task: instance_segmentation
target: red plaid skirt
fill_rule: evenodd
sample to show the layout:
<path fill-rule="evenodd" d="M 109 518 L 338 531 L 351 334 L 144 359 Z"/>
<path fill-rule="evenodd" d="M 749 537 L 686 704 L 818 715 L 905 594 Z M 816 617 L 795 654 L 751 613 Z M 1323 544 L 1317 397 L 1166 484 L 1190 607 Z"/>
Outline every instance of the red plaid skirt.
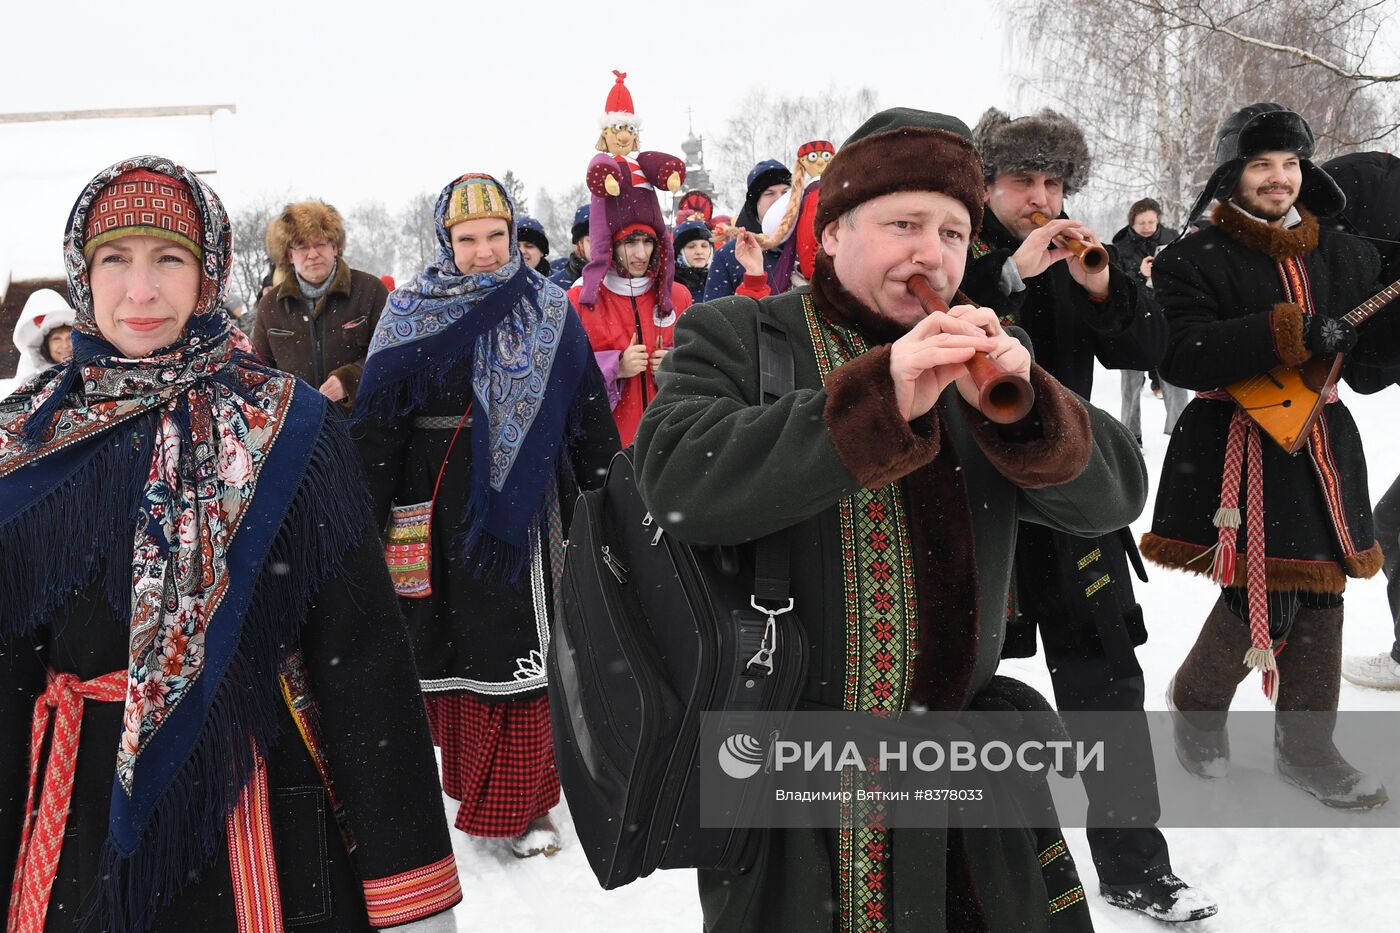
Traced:
<path fill-rule="evenodd" d="M 522 834 L 533 819 L 543 815 L 560 801 L 560 786 L 552 745 L 547 694 L 521 702 L 487 702 L 466 693 L 424 696 L 434 743 L 441 748 L 444 792 L 461 803 L 454 826 L 471 835 L 485 837 L 512 837 Z"/>

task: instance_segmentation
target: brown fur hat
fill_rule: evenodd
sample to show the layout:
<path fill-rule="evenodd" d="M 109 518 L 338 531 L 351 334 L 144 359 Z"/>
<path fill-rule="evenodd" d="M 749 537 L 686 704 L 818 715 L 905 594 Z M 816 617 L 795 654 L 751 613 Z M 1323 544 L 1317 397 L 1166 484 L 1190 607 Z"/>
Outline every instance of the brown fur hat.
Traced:
<path fill-rule="evenodd" d="M 286 205 L 280 215 L 269 223 L 265 237 L 265 243 L 268 257 L 280 266 L 290 266 L 290 249 L 294 243 L 312 241 L 323 238 L 335 244 L 339 253 L 344 251 L 346 240 L 345 225 L 342 217 L 335 207 L 318 200 L 307 200 Z"/>
<path fill-rule="evenodd" d="M 1083 132 L 1072 120 L 1047 107 L 1035 114 L 1014 119 L 998 108 L 988 108 L 972 132 L 972 139 L 981 157 L 988 182 L 1003 173 L 1031 170 L 1062 178 L 1066 194 L 1072 194 L 1083 187 L 1089 179 L 1092 161 Z"/>
<path fill-rule="evenodd" d="M 967 208 L 974 236 L 980 230 L 983 213 L 982 168 L 965 124 L 960 119 L 943 114 L 905 108 L 890 108 L 871 117 L 846 140 L 822 175 L 815 227 L 818 234 L 829 224 L 864 201 L 899 191 L 920 190 L 944 193 L 962 202 Z"/>

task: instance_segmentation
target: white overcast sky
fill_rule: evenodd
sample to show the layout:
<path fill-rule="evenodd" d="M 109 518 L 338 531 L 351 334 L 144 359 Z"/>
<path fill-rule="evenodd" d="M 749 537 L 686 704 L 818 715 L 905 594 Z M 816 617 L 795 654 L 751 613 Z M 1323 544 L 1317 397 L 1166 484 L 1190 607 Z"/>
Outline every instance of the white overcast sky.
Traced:
<path fill-rule="evenodd" d="M 18 277 L 58 271 L 62 226 L 77 191 L 97 170 L 122 157 L 148 151 L 169 156 L 196 170 L 217 169 L 209 181 L 232 209 L 266 195 L 323 198 L 344 208 L 377 199 L 392 207 L 465 171 L 516 172 L 530 190 L 567 188 L 582 179 L 614 68 L 624 71 L 644 127 L 646 147 L 679 153 L 690 107 L 696 132 L 713 138 L 742 99 L 757 86 L 779 96 L 873 87 L 884 104 L 952 112 L 972 124 L 988 105 L 1013 105 L 1001 18 L 990 3 L 811 1 L 799 4 L 704 0 L 689 3 L 441 2 L 398 0 L 388 3 L 224 2 L 175 5 L 44 0 L 9 4 L 0 17 L 0 113 L 187 104 L 236 104 L 237 115 L 133 121 L 87 121 L 58 124 L 0 124 L 0 260 Z"/>

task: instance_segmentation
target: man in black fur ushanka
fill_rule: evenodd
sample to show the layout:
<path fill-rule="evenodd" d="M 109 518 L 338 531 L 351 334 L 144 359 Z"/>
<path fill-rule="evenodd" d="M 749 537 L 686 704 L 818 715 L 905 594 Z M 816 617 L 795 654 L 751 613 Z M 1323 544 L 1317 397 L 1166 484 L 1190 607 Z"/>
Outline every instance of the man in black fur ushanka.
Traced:
<path fill-rule="evenodd" d="M 1349 765 L 1331 742 L 1338 697 L 1345 578 L 1370 578 L 1381 568 L 1382 553 L 1374 538 L 1364 455 L 1357 426 L 1333 392 L 1300 452 L 1292 456 L 1260 430 L 1224 388 L 1282 365 L 1297 366 L 1320 354 L 1344 353 L 1343 378 L 1400 357 L 1400 316 L 1391 308 L 1356 328 L 1341 318 L 1375 291 L 1380 258 L 1367 242 L 1320 226 L 1316 217 L 1338 213 L 1346 200 L 1337 185 L 1310 161 L 1315 139 L 1304 117 L 1277 104 L 1261 102 L 1227 117 L 1216 133 L 1215 169 L 1189 220 L 1213 198 L 1212 225 L 1164 250 L 1153 267 L 1157 296 L 1170 321 L 1169 347 L 1159 371 L 1168 382 L 1198 391 L 1172 437 L 1159 486 L 1152 531 L 1143 538 L 1142 553 L 1158 564 L 1211 575 L 1223 591 L 1167 693 L 1176 717 L 1177 752 L 1185 768 L 1204 778 L 1221 777 L 1228 764 L 1225 713 L 1239 684 L 1253 668 L 1262 671 L 1265 691 L 1277 704 L 1275 755 L 1279 774 L 1333 808 L 1370 808 L 1388 800 L 1384 786 Z"/>

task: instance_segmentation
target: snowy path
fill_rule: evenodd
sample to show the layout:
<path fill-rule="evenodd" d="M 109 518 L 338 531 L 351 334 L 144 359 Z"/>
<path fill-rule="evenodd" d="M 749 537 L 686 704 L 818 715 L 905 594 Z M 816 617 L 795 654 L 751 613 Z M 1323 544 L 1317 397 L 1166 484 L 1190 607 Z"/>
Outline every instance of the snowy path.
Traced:
<path fill-rule="evenodd" d="M 1391 898 L 1400 885 L 1400 830 L 1167 829 L 1175 869 L 1184 878 L 1207 889 L 1221 903 L 1218 917 L 1180 928 L 1191 933 L 1253 933 L 1267 929 L 1316 933 L 1366 933 L 1397 929 Z M 498 843 L 471 839 L 452 831 L 466 899 L 456 912 L 462 931 L 614 933 L 697 933 L 701 923 L 693 871 L 661 872 L 614 892 L 599 889 L 577 844 L 565 805 L 554 811 L 564 835 L 564 849 L 554 858 L 517 861 Z M 1151 639 L 1138 653 L 1146 675 L 1148 708 L 1162 709 L 1165 684 L 1189 648 L 1217 593 L 1204 579 L 1152 569 L 1150 584 L 1138 586 L 1138 597 L 1145 609 Z M 1395 430 L 1394 410 L 1399 394 L 1395 389 L 1364 398 L 1344 390 L 1344 396 L 1365 436 L 1374 502 L 1400 470 L 1400 433 Z M 1346 651 L 1373 654 L 1390 646 L 1391 632 L 1383 582 L 1379 578 L 1348 588 Z M 1163 933 L 1165 925 L 1109 906 L 1102 902 L 1082 829 L 1066 831 L 1078 863 L 1099 933 Z M 1155 483 L 1166 448 L 1166 437 L 1159 434 L 1162 405 L 1147 395 L 1142 402 L 1147 462 Z M 1400 710 L 1400 694 L 1360 689 L 1343 682 L 1341 708 L 1351 710 Z M 1027 681 L 1049 696 L 1052 689 L 1042 659 L 1036 658 L 1004 663 L 1002 671 Z M 1119 374 L 1098 370 L 1094 402 L 1111 413 L 1118 414 Z M 1236 694 L 1236 709 L 1266 709 L 1266 702 L 1253 679 Z M 1134 530 L 1140 534 L 1150 522 L 1152 498 Z M 1258 780 L 1262 776 L 1243 771 L 1229 780 Z"/>

